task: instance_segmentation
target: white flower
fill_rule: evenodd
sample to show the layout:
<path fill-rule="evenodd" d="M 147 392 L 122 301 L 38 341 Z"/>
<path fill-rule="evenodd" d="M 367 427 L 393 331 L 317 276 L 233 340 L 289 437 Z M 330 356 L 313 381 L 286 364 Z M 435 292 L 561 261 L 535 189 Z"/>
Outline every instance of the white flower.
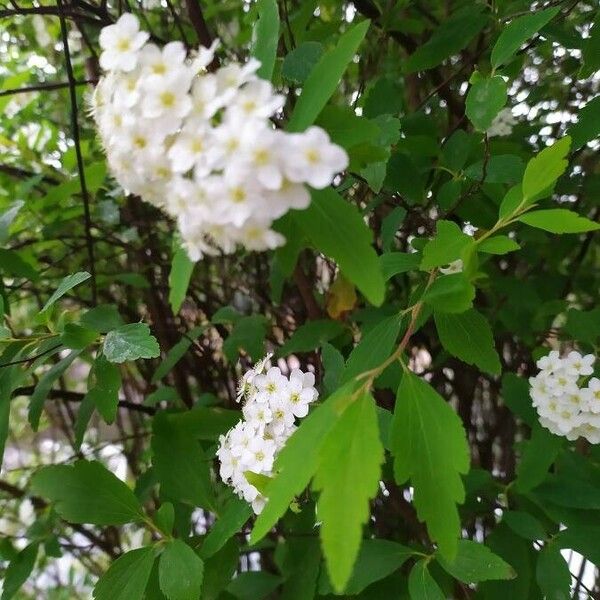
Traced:
<path fill-rule="evenodd" d="M 288 393 L 287 397 L 291 410 L 295 416 L 302 418 L 308 414 L 309 405 L 315 398 L 315 390 L 311 387 L 303 387 L 303 381 L 299 378 L 295 378 L 290 380 L 287 390 Z"/>
<path fill-rule="evenodd" d="M 555 372 L 562 368 L 563 362 L 558 351 L 551 351 L 548 355 L 541 358 L 537 361 L 536 366 L 541 370 L 546 372 L 551 373 Z"/>
<path fill-rule="evenodd" d="M 131 71 L 136 67 L 139 56 L 138 52 L 148 39 L 149 34 L 139 30 L 139 22 L 136 16 L 129 13 L 124 13 L 115 24 L 103 28 L 100 33 L 99 42 L 103 51 L 99 60 L 101 67 L 106 70 L 114 70 Z"/>
<path fill-rule="evenodd" d="M 272 367 L 263 375 L 257 375 L 253 382 L 257 389 L 257 393 L 256 398 L 257 402 L 269 402 L 274 398 L 283 397 L 287 391 L 289 382 L 281 373 L 280 369 L 277 367 Z"/>
<path fill-rule="evenodd" d="M 594 372 L 593 365 L 595 361 L 595 356 L 591 354 L 583 356 L 578 351 L 571 351 L 564 361 L 564 367 L 566 374 L 575 377 L 591 375 Z"/>
<path fill-rule="evenodd" d="M 285 99 L 283 96 L 273 93 L 273 88 L 269 82 L 260 79 L 247 83 L 233 98 L 227 109 L 227 116 L 230 116 L 237 120 L 260 119 L 264 120 L 268 118 L 283 107 Z"/>
<path fill-rule="evenodd" d="M 349 162 L 348 155 L 341 147 L 331 143 L 329 136 L 323 129 L 313 126 L 301 134 L 293 134 L 288 137 L 284 166 L 287 178 L 294 182 L 305 182 L 317 189 L 325 188 L 330 184 L 334 176 L 348 166 Z"/>
<path fill-rule="evenodd" d="M 262 428 L 273 420 L 273 416 L 271 410 L 268 405 L 261 403 L 247 403 L 243 409 L 243 413 L 246 420 L 249 424 L 258 429 Z"/>
<path fill-rule="evenodd" d="M 242 455 L 241 459 L 245 469 L 254 472 L 259 473 L 271 471 L 273 465 L 275 450 L 276 450 L 275 443 L 271 440 L 258 437 L 254 437 L 249 443 Z"/>
<path fill-rule="evenodd" d="M 186 116 L 190 111 L 192 107 L 192 102 L 187 92 L 191 83 L 188 73 L 176 71 L 174 73 L 154 81 L 151 87 L 147 86 L 144 97 L 142 101 L 142 107 L 143 115 L 151 119 L 162 117 L 176 123 L 180 123 L 182 118 Z M 171 127 L 169 132 L 178 128 L 176 127 Z"/>
<path fill-rule="evenodd" d="M 593 377 L 588 381 L 588 387 L 583 390 L 585 396 L 588 403 L 590 412 L 594 414 L 600 414 L 600 379 Z"/>
<path fill-rule="evenodd" d="M 178 41 L 167 43 L 162 50 L 153 44 L 146 44 L 140 54 L 140 64 L 145 73 L 150 76 L 147 80 L 147 87 L 151 88 L 153 83 L 159 78 L 169 76 L 174 70 L 183 68 L 184 63 L 186 56 L 186 51 L 184 45 Z"/>
<path fill-rule="evenodd" d="M 276 397 L 271 399 L 270 403 L 272 418 L 270 429 L 270 431 L 275 438 L 282 435 L 284 432 L 294 424 L 295 418 L 289 399 Z"/>
<path fill-rule="evenodd" d="M 199 126 L 193 127 L 185 125 L 170 148 L 167 155 L 171 159 L 174 172 L 183 173 L 189 171 L 193 166 L 195 176 L 201 178 L 209 174 L 212 169 L 212 163 L 210 150 L 211 142 L 211 128 Z"/>

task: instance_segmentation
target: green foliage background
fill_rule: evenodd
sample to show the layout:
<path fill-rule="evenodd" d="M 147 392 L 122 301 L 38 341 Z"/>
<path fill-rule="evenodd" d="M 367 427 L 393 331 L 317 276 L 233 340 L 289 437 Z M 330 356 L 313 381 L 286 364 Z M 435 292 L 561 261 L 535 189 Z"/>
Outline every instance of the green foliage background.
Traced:
<path fill-rule="evenodd" d="M 535 373 L 535 360 L 552 346 L 597 353 L 600 336 L 599 254 L 594 231 L 599 228 L 600 14 L 596 3 L 583 1 L 306 0 L 117 2 L 78 0 L 34 3 L 20 0 L 1 3 L 0 19 L 0 447 L 5 453 L 0 481 L 2 598 L 224 600 L 347 598 L 473 599 L 600 598 L 600 452 L 586 441 L 568 442 L 541 428 L 528 395 L 527 377 Z M 130 8 L 159 43 L 180 38 L 190 49 L 220 36 L 219 60 L 261 59 L 261 74 L 288 95 L 278 126 L 294 132 L 319 123 L 350 155 L 350 167 L 333 188 L 315 192 L 309 209 L 284 216 L 277 225 L 289 243 L 268 254 L 239 253 L 190 264 L 164 215 L 118 188 L 108 172 L 84 99 L 98 78 L 98 32 Z M 315 371 L 322 398 L 276 460 L 276 477 L 263 484 L 270 501 L 258 518 L 220 482 L 213 457 L 219 437 L 240 418 L 235 399 L 237 377 L 269 349 Z M 491 137 L 485 132 L 504 106 L 512 107 L 517 121 L 508 137 Z M 445 276 L 439 269 L 461 258 L 463 271 Z M 477 229 L 472 237 L 462 230 L 467 222 Z"/>

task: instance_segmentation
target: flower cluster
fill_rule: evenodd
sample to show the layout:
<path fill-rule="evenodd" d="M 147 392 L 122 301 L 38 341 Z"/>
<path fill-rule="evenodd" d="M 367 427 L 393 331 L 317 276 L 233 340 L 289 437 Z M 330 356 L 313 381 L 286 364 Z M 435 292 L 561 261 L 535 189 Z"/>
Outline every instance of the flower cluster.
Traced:
<path fill-rule="evenodd" d="M 554 434 L 565 436 L 572 441 L 582 436 L 592 444 L 600 443 L 600 379 L 588 376 L 593 374 L 594 355 L 590 354 L 583 356 L 578 352 L 572 351 L 565 357 L 561 358 L 558 351 L 552 351 L 546 356 L 541 358 L 537 363 L 540 372 L 529 380 L 531 388 L 530 395 L 539 415 L 540 423 Z"/>
<path fill-rule="evenodd" d="M 513 114 L 511 108 L 508 107 L 501 110 L 495 118 L 490 126 L 487 130 L 488 137 L 505 137 L 511 135 L 513 127 L 517 122 Z"/>
<path fill-rule="evenodd" d="M 220 475 L 224 482 L 229 484 L 240 497 L 251 503 L 256 514 L 260 513 L 267 499 L 248 481 L 244 473 L 249 471 L 264 476 L 272 475 L 273 464 L 276 456 L 296 428 L 295 419 L 308 415 L 309 405 L 317 399 L 318 393 L 314 386 L 315 380 L 313 373 L 293 369 L 288 377 L 284 376 L 278 367 L 266 368 L 271 356 L 270 354 L 245 373 L 239 384 L 238 401 L 243 401 L 243 418 L 221 438 L 217 453 L 220 463 Z"/>
<path fill-rule="evenodd" d="M 344 150 L 331 142 L 326 132 L 317 126 L 298 135 L 276 130 L 270 119 L 283 108 L 284 96 L 275 93 L 270 83 L 258 78 L 256 73 L 260 63 L 252 58 L 245 64 L 230 63 L 209 74 L 206 69 L 213 61 L 216 44 L 188 56 L 181 42 L 170 42 L 161 49 L 148 41 L 149 35 L 140 30 L 137 17 L 125 13 L 115 24 L 102 28 L 100 65 L 106 72 L 97 85 L 92 101 L 92 109 L 112 173 L 124 189 L 161 208 L 176 220 L 184 244 L 192 260 L 198 260 L 203 254 L 232 253 L 239 244 L 251 250 L 264 250 L 282 245 L 285 239 L 271 228 L 272 222 L 291 209 L 305 209 L 311 200 L 304 183 L 318 189 L 330 185 L 335 175 L 347 167 L 349 158 Z"/>

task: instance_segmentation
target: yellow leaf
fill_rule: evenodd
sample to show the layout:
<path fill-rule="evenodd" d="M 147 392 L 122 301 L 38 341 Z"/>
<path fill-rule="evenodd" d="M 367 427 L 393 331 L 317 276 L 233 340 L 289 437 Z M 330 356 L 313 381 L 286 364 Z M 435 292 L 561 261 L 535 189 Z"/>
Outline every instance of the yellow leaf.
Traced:
<path fill-rule="evenodd" d="M 357 299 L 355 287 L 339 273 L 336 279 L 330 289 L 326 306 L 328 315 L 334 319 L 339 319 L 344 313 L 353 309 L 356 303 Z"/>

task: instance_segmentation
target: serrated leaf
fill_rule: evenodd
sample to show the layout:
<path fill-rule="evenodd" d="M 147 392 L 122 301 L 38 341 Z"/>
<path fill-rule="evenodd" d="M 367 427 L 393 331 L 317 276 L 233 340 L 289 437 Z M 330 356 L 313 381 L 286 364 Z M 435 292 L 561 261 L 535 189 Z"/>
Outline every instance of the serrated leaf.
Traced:
<path fill-rule="evenodd" d="M 144 547 L 125 553 L 113 562 L 106 573 L 99 579 L 93 591 L 93 599 L 98 600 L 142 600 L 154 562 L 154 549 L 150 547 Z"/>
<path fill-rule="evenodd" d="M 561 7 L 553 7 L 543 10 L 536 9 L 529 14 L 518 17 L 511 21 L 508 25 L 503 28 L 501 33 L 492 50 L 491 57 L 492 66 L 495 68 L 507 62 L 519 49 L 523 43 L 531 37 L 552 19 L 559 11 Z"/>
<path fill-rule="evenodd" d="M 411 600 L 445 600 L 446 597 L 428 570 L 428 564 L 427 560 L 423 559 L 417 562 L 411 569 L 408 580 L 408 588 Z"/>
<path fill-rule="evenodd" d="M 60 338 L 63 345 L 68 348 L 80 350 L 85 348 L 95 342 L 98 336 L 97 332 L 93 330 L 74 323 L 68 323 L 65 326 Z"/>
<path fill-rule="evenodd" d="M 92 276 L 87 272 L 84 271 L 69 275 L 62 280 L 58 287 L 45 304 L 40 312 L 43 313 L 65 294 L 76 286 L 90 278 Z"/>
<path fill-rule="evenodd" d="M 189 284 L 195 265 L 190 259 L 184 248 L 178 247 L 173 257 L 168 279 L 169 287 L 169 303 L 174 314 L 178 313 L 185 298 Z"/>
<path fill-rule="evenodd" d="M 252 514 L 252 510 L 249 504 L 245 501 L 234 496 L 232 496 L 223 509 L 203 541 L 200 554 L 204 558 L 208 558 L 218 552 L 225 544 L 229 539 L 237 533 Z"/>
<path fill-rule="evenodd" d="M 577 150 L 582 147 L 586 143 L 595 139 L 600 135 L 600 95 L 587 102 L 585 106 L 577 110 L 577 122 L 570 125 L 567 131 L 568 135 L 572 137 L 573 146 L 573 150 Z M 600 24 L 593 28 L 599 41 L 600 39 Z"/>
<path fill-rule="evenodd" d="M 579 233 L 593 231 L 600 229 L 600 224 L 591 220 L 581 216 L 571 210 L 556 208 L 558 209 L 549 209 L 532 211 L 520 216 L 518 220 L 530 226 L 538 228 L 551 233 L 561 234 L 568 233 Z"/>
<path fill-rule="evenodd" d="M 522 184 L 523 202 L 523 206 L 527 206 L 536 200 L 541 198 L 550 194 L 552 188 L 557 179 L 564 173 L 568 165 L 568 161 L 565 158 L 570 150 L 571 139 L 568 135 L 555 142 L 552 146 L 544 149 L 528 162 L 525 171 Z"/>
<path fill-rule="evenodd" d="M 121 387 L 121 376 L 119 368 L 114 364 L 107 361 L 104 355 L 99 355 L 94 362 L 92 371 L 93 381 L 93 385 L 89 390 L 87 395 L 92 401 L 104 420 L 110 424 L 115 420 L 118 407 L 119 397 L 118 393 Z"/>
<path fill-rule="evenodd" d="M 544 540 L 548 537 L 540 521 L 530 514 L 526 512 L 517 510 L 505 511 L 501 519 L 505 523 L 519 536 L 532 541 L 540 540 Z"/>
<path fill-rule="evenodd" d="M 536 580 L 544 597 L 550 600 L 569 600 L 571 597 L 571 575 L 569 566 L 562 555 L 559 547 L 553 543 L 545 545 L 537 555 L 536 576 Z"/>
<path fill-rule="evenodd" d="M 421 263 L 421 269 L 429 271 L 433 268 L 449 264 L 461 257 L 462 253 L 467 246 L 473 243 L 473 239 L 462 231 L 455 222 L 442 220 L 437 222 L 436 229 L 436 235 L 427 243 L 423 249 L 423 255 Z"/>
<path fill-rule="evenodd" d="M 300 326 L 277 352 L 277 356 L 286 356 L 293 353 L 313 351 L 324 343 L 338 336 L 343 332 L 345 328 L 340 322 L 326 319 L 319 319 L 312 321 L 308 321 Z"/>
<path fill-rule="evenodd" d="M 324 54 L 311 71 L 305 82 L 301 95 L 297 100 L 293 113 L 288 125 L 288 130 L 296 132 L 304 130 L 314 123 L 319 114 L 335 91 L 348 65 L 353 58 L 369 27 L 370 21 L 366 20 L 353 26 L 340 37 L 336 46 Z"/>
<path fill-rule="evenodd" d="M 483 371 L 496 375 L 500 373 L 501 366 L 498 354 L 495 348 L 492 329 L 483 315 L 474 309 L 471 309 L 462 313 L 453 314 L 434 311 L 434 317 L 441 344 L 449 353 L 468 364 L 475 365 Z"/>
<path fill-rule="evenodd" d="M 150 332 L 148 325 L 144 323 L 132 323 L 120 327 L 109 332 L 105 338 L 103 348 L 103 353 L 107 360 L 111 362 L 120 363 L 141 358 L 155 358 L 160 355 L 160 350 L 157 340 Z"/>
<path fill-rule="evenodd" d="M 450 561 L 456 555 L 460 531 L 460 521 L 456 505 L 464 501 L 465 494 L 461 474 L 465 474 L 469 467 L 469 448 L 461 420 L 449 405 L 429 384 L 410 372 L 405 372 L 398 390 L 391 431 L 390 443 L 394 457 L 394 475 L 400 486 L 410 479 L 414 489 L 414 503 L 420 520 L 425 521 L 430 537 L 437 542 L 441 554 Z"/>
<path fill-rule="evenodd" d="M 390 252 L 382 254 L 379 258 L 384 278 L 386 281 L 395 275 L 418 269 L 422 257 L 417 253 Z"/>
<path fill-rule="evenodd" d="M 44 467 L 38 470 L 32 478 L 31 487 L 34 492 L 52 502 L 57 513 L 66 520 L 75 523 L 92 523 L 98 525 L 121 525 L 143 519 L 142 507 L 130 488 L 100 463 L 95 461 L 78 460 L 73 466 L 55 465 Z"/>
<path fill-rule="evenodd" d="M 424 302 L 428 304 L 438 313 L 462 313 L 471 308 L 475 295 L 475 288 L 467 279 L 463 273 L 455 273 L 437 277 L 427 289 L 423 296 Z"/>
<path fill-rule="evenodd" d="M 480 252 L 497 255 L 503 255 L 520 249 L 519 243 L 505 235 L 498 235 L 486 239 L 477 245 Z"/>
<path fill-rule="evenodd" d="M 491 126 L 494 119 L 506 103 L 507 97 L 507 88 L 504 80 L 500 75 L 486 78 L 481 78 L 474 82 L 469 90 L 466 101 L 466 114 L 477 130 L 482 131 L 486 130 Z"/>
<path fill-rule="evenodd" d="M 339 592 L 343 590 L 352 573 L 352 569 L 360 548 L 363 526 L 370 516 L 369 501 L 377 493 L 384 453 L 380 440 L 377 414 L 373 398 L 368 394 L 363 394 L 348 407 L 329 434 L 320 452 L 321 460 L 312 485 L 319 492 L 318 513 L 321 521 L 320 536 L 330 579 L 335 589 Z"/>
<path fill-rule="evenodd" d="M 351 401 L 356 384 L 351 382 L 338 390 L 306 417 L 298 428 L 288 440 L 276 459 L 273 470 L 276 474 L 270 484 L 267 503 L 256 521 L 249 541 L 254 544 L 264 537 L 281 516 L 285 513 L 292 500 L 305 489 L 317 469 L 321 455 L 321 449 L 328 434 Z"/>
<path fill-rule="evenodd" d="M 169 600 L 195 600 L 199 598 L 202 586 L 204 563 L 189 546 L 180 540 L 175 539 L 167 543 L 159 559 L 159 582 L 161 590 Z"/>
<path fill-rule="evenodd" d="M 515 577 L 515 573 L 512 567 L 483 544 L 469 540 L 459 540 L 456 557 L 450 563 L 442 556 L 437 557 L 438 562 L 452 576 L 465 583 L 477 583 L 483 581 L 501 579 L 511 579 Z"/>
<path fill-rule="evenodd" d="M 377 255 L 372 246 L 373 238 L 372 231 L 366 226 L 362 217 L 355 206 L 346 201 L 332 188 L 312 191 L 312 201 L 309 208 L 294 215 L 295 219 L 307 237 L 317 249 L 335 260 L 339 265 L 342 272 L 367 298 L 372 304 L 379 305 L 383 302 L 385 289 L 383 277 Z"/>

